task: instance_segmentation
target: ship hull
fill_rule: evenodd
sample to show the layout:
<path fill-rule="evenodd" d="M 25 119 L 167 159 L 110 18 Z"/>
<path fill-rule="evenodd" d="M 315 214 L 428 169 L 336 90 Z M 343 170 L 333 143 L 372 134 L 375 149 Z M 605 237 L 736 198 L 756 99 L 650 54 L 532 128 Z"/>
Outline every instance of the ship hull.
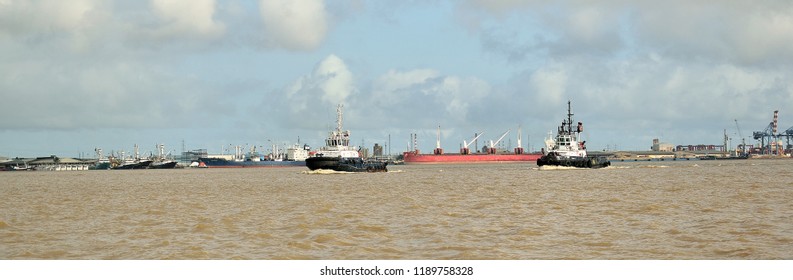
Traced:
<path fill-rule="evenodd" d="M 443 154 L 439 155 L 431 154 L 419 154 L 412 152 L 407 152 L 403 154 L 405 164 L 446 164 L 469 163 L 498 163 L 521 162 L 533 162 L 538 160 L 541 156 L 541 154 Z"/>
<path fill-rule="evenodd" d="M 364 160 L 360 158 L 323 157 L 321 156 L 306 158 L 305 165 L 311 170 L 331 170 L 345 172 L 387 172 L 387 162 L 374 161 Z"/>
<path fill-rule="evenodd" d="M 223 159 L 215 158 L 199 158 L 199 167 L 216 168 L 251 168 L 286 167 L 301 167 L 305 166 L 305 161 L 231 161 Z"/>
<path fill-rule="evenodd" d="M 94 166 L 94 167 L 88 169 L 95 170 L 107 170 L 111 169 L 111 163 L 109 162 L 101 162 Z"/>
<path fill-rule="evenodd" d="M 601 168 L 605 167 L 610 166 L 610 161 L 604 157 L 558 157 L 550 154 L 541 157 L 537 162 L 537 166 L 561 166 L 565 167 L 588 168 Z"/>
<path fill-rule="evenodd" d="M 144 161 L 133 163 L 125 164 L 111 168 L 114 170 L 124 170 L 143 169 L 147 169 L 152 162 L 153 161 L 147 160 L 149 161 Z"/>
<path fill-rule="evenodd" d="M 173 161 L 167 161 L 165 162 L 156 162 L 149 165 L 149 169 L 174 169 L 177 167 L 178 163 L 179 162 Z"/>

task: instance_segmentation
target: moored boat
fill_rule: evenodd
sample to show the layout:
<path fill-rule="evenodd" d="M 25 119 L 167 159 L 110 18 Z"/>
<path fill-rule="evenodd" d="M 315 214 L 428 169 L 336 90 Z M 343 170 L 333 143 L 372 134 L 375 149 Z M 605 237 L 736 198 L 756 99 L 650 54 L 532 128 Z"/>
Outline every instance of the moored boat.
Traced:
<path fill-rule="evenodd" d="M 550 133 L 548 138 L 545 141 L 545 147 L 542 152 L 543 155 L 537 161 L 537 166 L 557 166 L 587 168 L 598 168 L 610 166 L 610 162 L 606 157 L 600 156 L 588 156 L 586 149 L 586 141 L 581 141 L 580 134 L 583 130 L 583 126 L 582 122 L 578 122 L 575 128 L 572 126 L 573 122 L 570 101 L 568 101 L 568 111 L 567 118 L 563 120 L 562 125 L 558 127 L 557 133 L 555 137 Z"/>
<path fill-rule="evenodd" d="M 147 169 L 153 161 L 149 160 L 144 160 L 138 159 L 136 160 L 126 160 L 122 162 L 116 162 L 116 166 L 112 161 L 111 164 L 111 169 L 115 170 L 119 170 L 142 169 Z"/>
<path fill-rule="evenodd" d="M 145 169 L 147 169 L 153 160 L 141 158 L 139 152 L 139 148 L 137 144 L 134 145 L 134 157 L 127 157 L 123 151 L 120 157 L 110 156 L 108 158 L 110 165 L 110 169 L 117 170 Z"/>
<path fill-rule="evenodd" d="M 300 167 L 305 166 L 305 161 L 283 160 L 279 161 L 273 160 L 254 160 L 249 158 L 241 160 L 231 160 L 223 158 L 207 157 L 203 158 L 199 158 L 199 167 L 216 168 L 253 168 L 276 167 Z"/>
<path fill-rule="evenodd" d="M 177 167 L 178 163 L 177 161 L 171 160 L 165 160 L 161 161 L 155 161 L 150 164 L 148 168 L 153 169 L 173 169 Z"/>
<path fill-rule="evenodd" d="M 310 170 L 316 170 L 321 169 L 348 172 L 387 172 L 387 162 L 363 159 L 360 155 L 359 151 L 349 145 L 350 141 L 350 130 L 346 131 L 342 130 L 342 105 L 338 105 L 337 110 L 337 126 L 335 131 L 331 131 L 325 141 L 325 146 L 304 161 L 306 165 Z"/>
<path fill-rule="evenodd" d="M 147 167 L 150 169 L 172 169 L 177 168 L 178 162 L 170 158 L 169 157 L 170 153 L 166 154 L 165 152 L 165 148 L 164 144 L 158 144 L 157 147 L 158 151 L 158 155 L 150 158 L 154 161 Z"/>
<path fill-rule="evenodd" d="M 309 147 L 306 145 L 303 146 L 295 145 L 287 149 L 287 154 L 281 154 L 276 146 L 273 147 L 273 153 L 267 156 L 263 156 L 256 152 L 254 147 L 246 154 L 242 154 L 242 149 L 238 147 L 235 155 L 231 155 L 226 157 L 205 157 L 199 158 L 198 167 L 215 168 L 254 168 L 277 167 L 301 167 L 306 165 L 305 160 L 308 156 L 308 151 Z"/>
<path fill-rule="evenodd" d="M 26 164 L 21 166 L 19 165 L 7 166 L 3 169 L 0 169 L 0 171 L 34 171 L 37 169 L 36 168 L 32 166 L 29 166 Z"/>

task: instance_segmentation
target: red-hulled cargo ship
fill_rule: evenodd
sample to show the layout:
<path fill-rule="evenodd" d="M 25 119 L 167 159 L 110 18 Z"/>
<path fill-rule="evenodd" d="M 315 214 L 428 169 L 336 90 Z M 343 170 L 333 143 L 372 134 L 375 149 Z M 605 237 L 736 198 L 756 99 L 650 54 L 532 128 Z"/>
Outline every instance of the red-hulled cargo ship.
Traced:
<path fill-rule="evenodd" d="M 444 153 L 442 148 L 440 148 L 440 128 L 438 128 L 438 139 L 436 143 L 436 147 L 432 154 L 421 154 L 419 150 L 409 151 L 403 153 L 403 159 L 406 164 L 444 164 L 467 163 L 498 163 L 521 162 L 535 162 L 543 155 L 540 153 L 525 153 L 521 145 L 520 129 L 518 133 L 518 147 L 514 149 L 514 153 L 502 152 L 497 152 L 494 147 L 504 138 L 509 131 L 505 132 L 496 142 L 490 141 L 490 147 L 486 147 L 483 153 L 470 153 L 468 146 L 483 134 L 478 133 L 476 137 L 469 142 L 463 141 L 463 148 L 461 148 L 460 153 L 452 153 L 450 154 Z"/>
<path fill-rule="evenodd" d="M 504 154 L 432 154 L 421 154 L 416 151 L 406 152 L 403 154 L 405 164 L 426 164 L 467 163 L 496 163 L 519 162 L 536 161 L 543 155 L 538 153 L 524 154 L 516 154 L 512 153 Z"/>

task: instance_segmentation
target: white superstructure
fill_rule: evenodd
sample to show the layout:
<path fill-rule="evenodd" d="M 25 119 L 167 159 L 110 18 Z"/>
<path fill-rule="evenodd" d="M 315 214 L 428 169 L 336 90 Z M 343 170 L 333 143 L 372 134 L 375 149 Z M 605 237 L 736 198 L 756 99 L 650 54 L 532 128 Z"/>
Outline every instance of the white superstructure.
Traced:
<path fill-rule="evenodd" d="M 296 144 L 291 147 L 287 149 L 287 160 L 294 161 L 303 161 L 309 157 L 308 146 L 302 146 L 302 147 L 298 144 Z"/>
<path fill-rule="evenodd" d="M 563 124 L 559 127 L 555 138 L 551 131 L 545 141 L 545 148 L 543 151 L 543 156 L 553 152 L 560 157 L 581 157 L 583 158 L 587 156 L 585 144 L 586 141 L 581 141 L 580 137 L 580 133 L 583 132 L 583 126 L 582 122 L 578 122 L 574 130 L 572 126 L 572 118 L 573 114 L 571 112 L 570 103 L 568 100 L 568 118 L 561 123 Z"/>
<path fill-rule="evenodd" d="M 342 111 L 343 105 L 339 104 L 337 107 L 337 126 L 335 131 L 330 131 L 328 136 L 325 141 L 325 146 L 321 148 L 314 156 L 331 157 L 354 158 L 360 157 L 359 153 L 355 148 L 350 146 L 350 130 L 342 131 L 342 125 L 343 115 Z"/>

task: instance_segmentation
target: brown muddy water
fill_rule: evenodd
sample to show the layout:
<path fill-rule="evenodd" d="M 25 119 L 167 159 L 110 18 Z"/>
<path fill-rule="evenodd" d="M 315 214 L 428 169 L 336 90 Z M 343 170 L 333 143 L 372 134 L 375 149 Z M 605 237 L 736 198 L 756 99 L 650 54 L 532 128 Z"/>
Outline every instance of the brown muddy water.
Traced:
<path fill-rule="evenodd" d="M 0 172 L 0 259 L 519 259 L 793 259 L 793 161 L 786 160 L 615 162 L 613 167 L 594 170 L 538 169 L 532 164 L 448 165 L 413 165 L 389 166 L 389 173 L 318 173 L 299 168 L 209 170 L 205 169 L 48 172 Z"/>

